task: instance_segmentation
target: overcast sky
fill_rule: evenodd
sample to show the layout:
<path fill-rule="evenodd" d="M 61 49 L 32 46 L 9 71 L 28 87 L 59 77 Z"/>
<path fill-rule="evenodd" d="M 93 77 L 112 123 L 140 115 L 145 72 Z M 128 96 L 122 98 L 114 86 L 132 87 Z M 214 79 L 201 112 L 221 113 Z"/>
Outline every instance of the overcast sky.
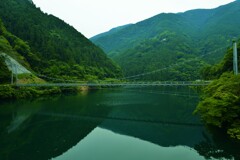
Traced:
<path fill-rule="evenodd" d="M 135 23 L 153 16 L 163 12 L 167 13 L 171 12 L 172 13 L 183 12 L 187 10 L 195 9 L 200 8 L 214 8 L 224 4 L 230 3 L 235 0 L 33 0 L 37 7 L 40 7 L 42 11 L 47 13 L 52 14 L 58 17 L 66 22 L 71 25 L 84 35 L 89 38 L 95 35 L 109 30 L 115 27 L 131 23 Z"/>

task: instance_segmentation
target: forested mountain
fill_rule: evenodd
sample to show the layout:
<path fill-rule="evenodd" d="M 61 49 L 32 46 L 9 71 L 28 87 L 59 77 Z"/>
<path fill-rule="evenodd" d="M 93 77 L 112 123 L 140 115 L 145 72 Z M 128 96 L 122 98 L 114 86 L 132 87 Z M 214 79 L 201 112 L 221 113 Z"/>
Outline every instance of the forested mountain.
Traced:
<path fill-rule="evenodd" d="M 143 73 L 148 73 L 152 71 L 156 71 L 157 72 L 148 75 L 137 77 L 143 80 L 172 80 L 176 81 L 185 80 L 194 80 L 199 79 L 200 75 L 200 69 L 206 65 L 204 61 L 199 58 L 197 58 L 190 53 L 195 52 L 195 49 L 190 46 L 188 42 L 190 40 L 188 36 L 180 36 L 175 33 L 166 31 L 161 34 L 157 37 L 142 42 L 137 46 L 124 52 L 121 54 L 115 56 L 114 59 L 119 62 L 120 66 L 123 66 L 123 70 L 127 76 L 136 75 Z"/>
<path fill-rule="evenodd" d="M 113 61 L 108 58 L 100 48 L 96 46 L 72 27 L 54 16 L 45 14 L 30 1 L 28 0 L 4 0 L 0 2 L 0 17 L 8 31 L 27 42 L 28 43 L 23 43 L 13 49 L 17 50 L 22 56 L 24 56 L 35 72 L 51 77 L 70 79 L 84 79 L 82 80 L 112 78 L 121 76 L 121 70 Z M 25 56 L 31 52 L 31 56 Z M 10 44 L 15 43 L 10 41 Z"/>
<path fill-rule="evenodd" d="M 191 58 L 201 59 L 205 62 L 212 64 L 218 62 L 223 56 L 226 50 L 226 48 L 230 46 L 234 37 L 240 37 L 240 23 L 239 19 L 240 15 L 240 1 L 236 1 L 229 4 L 213 9 L 202 9 L 192 10 L 182 13 L 173 14 L 171 13 L 167 14 L 163 13 L 143 21 L 120 29 L 116 32 L 111 32 L 91 38 L 94 43 L 102 48 L 109 55 L 118 62 L 125 72 L 125 75 L 130 76 L 130 75 L 139 74 L 146 71 L 154 71 L 154 69 L 160 69 L 164 66 L 168 66 L 174 64 L 179 61 L 179 54 L 181 61 L 185 61 Z M 201 67 L 206 64 L 201 63 L 200 65 L 191 65 L 190 69 L 185 69 L 186 76 L 184 77 L 180 76 L 180 79 L 188 79 L 188 77 L 197 74 L 187 74 L 194 70 L 198 72 Z M 184 68 L 187 66 L 185 65 L 178 68 L 173 68 L 174 72 L 180 72 L 176 75 L 183 73 L 179 68 Z M 199 75 L 193 77 L 193 79 L 200 78 Z M 171 77 L 165 77 L 162 79 L 173 79 Z"/>

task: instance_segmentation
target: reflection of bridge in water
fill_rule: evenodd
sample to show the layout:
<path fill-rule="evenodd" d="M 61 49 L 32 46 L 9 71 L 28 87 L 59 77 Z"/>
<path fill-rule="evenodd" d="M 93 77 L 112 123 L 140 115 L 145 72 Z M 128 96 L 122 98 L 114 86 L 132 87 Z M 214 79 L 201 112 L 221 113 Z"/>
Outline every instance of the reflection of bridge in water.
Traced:
<path fill-rule="evenodd" d="M 127 82 L 109 83 L 70 83 L 42 83 L 36 84 L 38 83 L 26 84 L 22 84 L 18 83 L 16 84 L 17 86 L 28 87 L 52 87 L 56 86 L 61 87 L 75 87 L 79 86 L 96 87 L 116 87 L 121 86 L 142 87 L 147 86 L 145 87 L 152 86 L 205 86 L 209 84 L 211 82 L 209 81 L 166 81 L 162 82 L 160 81 L 158 82 Z"/>

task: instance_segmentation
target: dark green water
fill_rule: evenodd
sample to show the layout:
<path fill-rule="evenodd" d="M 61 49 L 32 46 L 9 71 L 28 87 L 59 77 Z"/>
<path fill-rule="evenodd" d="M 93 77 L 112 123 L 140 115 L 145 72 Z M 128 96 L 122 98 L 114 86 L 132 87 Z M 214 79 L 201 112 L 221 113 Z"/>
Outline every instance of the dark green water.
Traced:
<path fill-rule="evenodd" d="M 164 88 L 164 94 L 162 93 L 163 89 L 155 88 L 150 89 L 123 89 L 91 91 L 76 95 L 63 96 L 39 100 L 27 100 L 15 102 L 0 102 L 0 160 L 104 160 L 180 160 L 229 159 L 240 159 L 240 149 L 239 144 L 237 144 L 215 130 L 211 132 L 202 125 L 198 117 L 192 115 L 193 110 L 198 102 L 198 98 L 194 96 L 194 93 L 188 89 Z"/>

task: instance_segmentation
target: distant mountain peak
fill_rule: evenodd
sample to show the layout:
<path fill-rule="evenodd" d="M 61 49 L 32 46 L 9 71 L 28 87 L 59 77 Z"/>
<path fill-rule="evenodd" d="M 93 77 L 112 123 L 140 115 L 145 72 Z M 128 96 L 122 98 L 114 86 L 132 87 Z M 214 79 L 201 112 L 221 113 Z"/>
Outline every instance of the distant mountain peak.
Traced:
<path fill-rule="evenodd" d="M 149 76 L 149 79 L 153 78 L 162 80 L 171 79 L 171 75 L 178 73 L 174 78 L 178 77 L 179 79 L 184 80 L 188 79 L 193 72 L 197 73 L 193 76 L 199 74 L 198 69 L 205 63 L 215 63 L 221 59 L 225 53 L 226 48 L 230 45 L 233 37 L 240 38 L 240 23 L 239 19 L 240 15 L 240 0 L 239 0 L 211 9 L 196 9 L 180 13 L 161 13 L 157 15 L 126 27 L 114 29 L 102 34 L 98 35 L 91 39 L 95 44 L 99 46 L 121 66 L 126 76 L 130 76 L 147 72 L 153 73 L 153 71 L 158 70 L 172 64 L 181 63 L 192 57 L 201 57 L 202 55 L 209 54 L 203 58 L 203 63 L 198 60 L 195 62 L 199 64 L 198 68 L 183 66 L 174 68 L 175 71 L 172 74 L 164 73 Z M 183 68 L 185 75 L 181 75 Z M 192 62 L 188 65 L 195 65 Z M 143 77 L 144 80 L 147 77 Z M 195 78 L 200 78 L 196 76 Z"/>

